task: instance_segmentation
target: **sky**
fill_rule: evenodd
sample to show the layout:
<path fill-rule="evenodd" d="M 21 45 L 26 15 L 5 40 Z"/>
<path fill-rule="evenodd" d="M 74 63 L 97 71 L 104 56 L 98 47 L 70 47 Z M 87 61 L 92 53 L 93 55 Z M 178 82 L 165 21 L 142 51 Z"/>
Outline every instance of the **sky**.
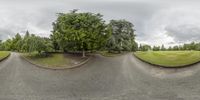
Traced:
<path fill-rule="evenodd" d="M 73 9 L 79 9 L 80 12 L 86 12 L 101 13 L 108 24 L 110 19 L 124 19 L 133 23 L 134 27 L 136 36 L 136 41 L 139 43 L 153 45 L 161 45 L 163 44 L 167 46 L 173 45 L 177 45 L 194 41 L 196 42 L 200 42 L 200 1 L 198 0 L 0 0 L 0 39 L 5 40 L 13 37 L 16 33 L 20 33 L 22 36 L 27 30 L 31 33 L 41 36 L 47 37 L 51 34 L 52 28 L 52 23 L 57 19 L 56 13 L 66 13 Z"/>

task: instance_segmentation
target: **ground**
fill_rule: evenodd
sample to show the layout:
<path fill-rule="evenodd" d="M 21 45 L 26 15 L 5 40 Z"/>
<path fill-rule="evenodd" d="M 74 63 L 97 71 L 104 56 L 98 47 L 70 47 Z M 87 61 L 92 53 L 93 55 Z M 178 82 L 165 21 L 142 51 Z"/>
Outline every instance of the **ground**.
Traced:
<path fill-rule="evenodd" d="M 133 54 L 143 60 L 152 64 L 159 65 L 166 67 L 183 67 L 183 66 L 192 64 L 200 61 L 200 51 L 149 51 L 145 52 L 137 52 Z"/>
<path fill-rule="evenodd" d="M 111 53 L 107 51 L 98 51 L 98 53 L 106 57 L 113 57 L 122 55 L 126 53 L 127 52 L 117 53 L 119 52 L 113 53 Z"/>
<path fill-rule="evenodd" d="M 52 53 L 47 56 L 42 56 L 37 54 L 39 53 L 30 53 L 32 54 L 26 53 L 28 54 L 24 54 L 24 57 L 28 58 L 31 61 L 35 63 L 43 66 L 54 67 L 67 67 L 71 68 L 70 67 L 80 63 L 86 60 L 89 57 L 83 57 L 79 54 L 70 54 L 56 53 Z"/>
<path fill-rule="evenodd" d="M 10 53 L 9 51 L 0 51 L 0 59 L 2 59 L 8 56 Z"/>
<path fill-rule="evenodd" d="M 4 61 L 0 63 L 0 100 L 200 100 L 200 94 L 199 96 L 200 88 L 200 64 L 197 64 L 190 67 L 178 69 L 174 69 L 160 68 L 152 66 L 141 61 L 135 58 L 132 54 L 128 54 L 111 58 L 109 57 L 104 57 L 100 55 L 96 55 L 87 63 L 81 67 L 75 69 L 69 70 L 51 70 L 43 69 L 29 63 L 22 59 L 18 53 L 12 53 L 10 57 Z"/>

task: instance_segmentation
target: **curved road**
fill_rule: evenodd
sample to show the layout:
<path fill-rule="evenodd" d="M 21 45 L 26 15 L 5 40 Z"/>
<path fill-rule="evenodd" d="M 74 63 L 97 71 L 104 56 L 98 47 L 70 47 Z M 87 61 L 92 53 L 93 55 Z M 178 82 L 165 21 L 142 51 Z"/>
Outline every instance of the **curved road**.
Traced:
<path fill-rule="evenodd" d="M 200 63 L 188 68 L 174 69 L 157 68 L 142 62 L 137 59 L 130 54 L 112 58 L 103 57 L 99 55 L 95 55 L 91 61 L 79 68 L 68 70 L 50 70 L 39 68 L 27 62 L 16 53 L 12 53 L 10 57 L 6 60 L 0 63 L 0 100 L 200 100 Z"/>

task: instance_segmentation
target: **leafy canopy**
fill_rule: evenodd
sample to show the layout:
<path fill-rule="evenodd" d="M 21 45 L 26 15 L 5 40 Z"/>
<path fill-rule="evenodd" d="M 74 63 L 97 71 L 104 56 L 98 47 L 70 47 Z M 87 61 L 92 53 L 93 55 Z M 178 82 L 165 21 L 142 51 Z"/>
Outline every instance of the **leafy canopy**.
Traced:
<path fill-rule="evenodd" d="M 65 51 L 70 51 L 89 50 L 94 50 L 98 49 L 102 46 L 103 46 L 105 42 L 108 35 L 105 30 L 106 28 L 105 22 L 102 18 L 102 15 L 98 14 L 90 13 L 89 12 L 85 13 L 78 13 L 75 11 L 73 11 L 69 13 L 59 13 L 58 16 L 57 20 L 53 23 L 53 33 L 51 36 L 51 40 L 52 38 L 55 44 L 54 46 L 58 46 Z"/>
<path fill-rule="evenodd" d="M 137 45 L 137 43 L 135 41 L 135 36 L 134 32 L 133 25 L 132 23 L 125 20 L 111 20 L 108 26 L 108 30 L 111 35 L 111 36 L 108 41 L 107 43 L 107 47 L 109 51 L 120 51 L 118 52 L 125 51 L 129 51 L 133 50 L 134 51 Z"/>

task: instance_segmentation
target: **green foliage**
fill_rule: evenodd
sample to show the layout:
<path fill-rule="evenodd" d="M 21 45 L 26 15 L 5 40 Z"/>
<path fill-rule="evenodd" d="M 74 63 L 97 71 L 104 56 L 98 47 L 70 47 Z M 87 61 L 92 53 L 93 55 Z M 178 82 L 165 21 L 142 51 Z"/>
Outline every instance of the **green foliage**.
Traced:
<path fill-rule="evenodd" d="M 22 39 L 22 38 L 20 34 L 18 32 L 12 40 L 12 47 L 11 47 L 13 51 L 20 51 L 21 49 L 22 44 L 23 46 Z"/>
<path fill-rule="evenodd" d="M 145 61 L 152 64 L 159 65 L 166 67 L 175 67 L 189 65 L 200 61 L 200 51 L 149 51 L 147 52 L 138 52 L 134 53 L 135 55 L 136 56 Z"/>
<path fill-rule="evenodd" d="M 52 41 L 53 39 L 54 48 L 60 48 L 64 51 L 77 51 L 84 50 L 82 51 L 89 50 L 96 50 L 102 47 L 105 43 L 108 36 L 108 34 L 106 34 L 106 27 L 105 22 L 102 18 L 102 15 L 98 14 L 89 13 L 78 13 L 75 11 L 73 11 L 69 13 L 59 13 L 58 16 L 57 20 L 53 23 L 53 33 L 51 36 Z"/>
<path fill-rule="evenodd" d="M 0 51 L 2 51 L 4 49 L 3 46 L 2 40 L 0 40 Z"/>
<path fill-rule="evenodd" d="M 166 49 L 164 45 L 161 46 L 161 51 L 165 51 Z"/>
<path fill-rule="evenodd" d="M 160 51 L 160 49 L 161 51 L 160 46 L 153 46 L 153 51 Z"/>
<path fill-rule="evenodd" d="M 26 38 L 25 42 L 26 44 L 24 46 L 24 51 L 29 52 L 39 51 L 37 52 L 40 53 L 43 51 L 44 52 L 49 52 L 53 51 L 53 46 L 50 40 L 51 39 L 45 38 L 41 38 L 43 37 L 36 36 L 32 34 L 31 36 L 27 37 Z"/>
<path fill-rule="evenodd" d="M 140 44 L 139 49 L 139 51 L 146 51 L 151 50 L 151 46 L 147 45 L 144 45 Z"/>
<path fill-rule="evenodd" d="M 200 51 L 200 43 L 196 43 L 194 42 L 187 44 L 176 46 L 170 47 L 167 49 L 164 45 L 160 46 L 153 46 L 153 48 L 148 45 L 140 45 L 139 47 L 135 40 L 135 36 L 134 32 L 135 30 L 133 29 L 134 25 L 130 22 L 125 20 L 111 20 L 109 24 L 105 24 L 101 14 L 96 14 L 89 12 L 78 13 L 76 9 L 68 13 L 58 13 L 58 17 L 54 23 L 53 21 L 53 30 L 51 36 L 50 34 L 50 39 L 37 36 L 31 34 L 27 31 L 23 38 L 18 32 L 14 37 L 3 42 L 0 39 L 0 50 L 5 50 L 23 52 L 31 52 L 36 51 L 40 53 L 44 52 L 59 51 L 72 51 L 74 52 L 79 51 L 83 51 L 83 57 L 86 51 L 91 51 L 100 50 L 104 51 L 107 50 L 110 52 L 120 53 L 122 51 L 147 51 L 151 50 L 156 51 L 163 51 L 170 50 L 168 51 L 187 50 L 195 50 Z"/>
<path fill-rule="evenodd" d="M 90 51 L 92 52 L 96 50 L 103 50 L 107 49 L 107 50 L 116 52 L 127 51 L 134 51 L 138 50 L 138 45 L 135 41 L 135 36 L 133 26 L 133 24 L 125 20 L 111 20 L 109 24 L 107 25 L 106 25 L 102 15 L 98 13 L 99 14 L 89 13 L 91 12 L 81 13 L 77 12 L 77 10 L 72 10 L 71 12 L 67 13 L 58 13 L 58 17 L 54 23 L 53 21 L 53 30 L 51 36 L 50 34 L 50 39 L 37 36 L 33 34 L 31 34 L 27 31 L 23 38 L 18 32 L 12 39 L 9 39 L 3 42 L 0 42 L 0 50 L 6 50 L 22 52 L 32 52 L 36 51 L 40 53 L 44 52 L 59 51 L 71 51 L 75 52 L 78 51 L 83 51 L 83 56 L 85 55 L 85 51 Z M 149 46 L 145 46 L 144 49 L 147 50 L 151 47 Z"/>
<path fill-rule="evenodd" d="M 178 46 L 174 46 L 173 49 L 173 50 L 178 51 L 179 49 L 179 47 Z"/>
<path fill-rule="evenodd" d="M 121 52 L 122 51 L 135 51 L 137 48 L 137 43 L 135 41 L 135 36 L 133 26 L 133 24 L 125 20 L 111 20 L 109 24 L 108 25 L 107 30 L 108 28 L 108 33 L 111 34 L 107 43 L 107 48 L 110 52 L 115 51 Z"/>
<path fill-rule="evenodd" d="M 33 34 L 29 34 L 28 30 L 23 38 L 22 36 L 21 38 L 21 35 L 17 33 L 14 38 L 6 40 L 5 42 L 1 43 L 0 44 L 1 50 L 15 51 L 22 52 L 31 52 L 38 51 L 39 53 L 44 52 L 49 52 L 53 51 L 53 46 L 51 40 L 47 38 L 43 38 L 38 36 L 36 36 Z"/>
<path fill-rule="evenodd" d="M 6 40 L 5 42 L 3 42 L 2 46 L 3 50 L 9 51 L 12 50 L 12 43 L 13 43 L 11 39 Z"/>
<path fill-rule="evenodd" d="M 167 51 L 165 50 L 172 51 L 178 51 L 189 50 L 193 50 L 200 51 L 200 41 L 199 43 L 191 42 L 192 43 L 180 45 L 170 46 L 167 48 L 166 49 L 164 45 L 160 46 L 162 47 L 158 46 L 153 46 L 153 49 L 151 50 L 156 51 Z"/>
<path fill-rule="evenodd" d="M 167 49 L 171 51 L 174 50 L 172 51 L 183 50 L 193 50 L 200 51 L 200 41 L 199 43 L 191 42 L 192 43 L 176 46 L 178 45 L 171 47 L 170 47 Z"/>

